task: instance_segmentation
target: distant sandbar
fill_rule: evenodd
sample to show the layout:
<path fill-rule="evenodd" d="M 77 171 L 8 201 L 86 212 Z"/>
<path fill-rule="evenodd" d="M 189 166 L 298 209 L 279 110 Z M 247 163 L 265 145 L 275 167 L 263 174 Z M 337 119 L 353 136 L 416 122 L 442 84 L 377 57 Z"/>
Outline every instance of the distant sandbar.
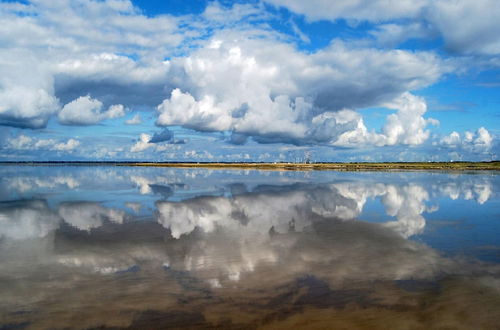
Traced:
<path fill-rule="evenodd" d="M 375 171 L 398 170 L 442 170 L 453 171 L 476 170 L 500 170 L 500 161 L 480 162 L 384 162 L 380 163 L 366 162 L 338 163 L 304 163 L 268 162 L 264 163 L 254 162 L 152 162 L 106 161 L 102 162 L 94 161 L 23 161 L 19 162 L 0 162 L 0 165 L 49 166 L 131 166 L 158 167 L 195 168 L 228 169 L 238 169 L 279 170 L 294 170 L 298 171 L 321 170 L 354 171 Z"/>

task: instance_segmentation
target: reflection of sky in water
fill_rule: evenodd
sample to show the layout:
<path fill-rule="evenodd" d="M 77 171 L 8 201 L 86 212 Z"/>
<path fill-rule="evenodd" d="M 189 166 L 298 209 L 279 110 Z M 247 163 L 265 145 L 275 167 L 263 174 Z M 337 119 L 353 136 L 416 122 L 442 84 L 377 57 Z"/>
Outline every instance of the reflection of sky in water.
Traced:
<path fill-rule="evenodd" d="M 154 217 L 177 238 L 198 227 L 205 231 L 213 230 L 214 225 L 229 226 L 233 217 L 249 217 L 250 226 L 276 220 L 284 223 L 270 225 L 282 226 L 294 217 L 300 226 L 302 221 L 309 221 L 304 211 L 328 218 L 332 217 L 344 220 L 355 219 L 371 222 L 379 222 L 408 238 L 417 235 L 426 235 L 426 219 L 433 219 L 437 223 L 432 225 L 433 231 L 455 222 L 469 223 L 476 231 L 479 224 L 488 224 L 486 236 L 492 232 L 499 203 L 496 190 L 499 180 L 495 174 L 465 175 L 434 173 L 417 173 L 281 172 L 195 170 L 149 168 L 85 167 L 2 167 L 0 196 L 3 201 L 26 201 L 26 208 L 18 207 L 23 220 L 38 209 L 42 212 L 54 212 L 54 219 L 59 218 L 79 229 L 87 230 L 101 226 L 104 218 L 121 224 L 124 217 Z M 47 204 L 47 211 L 39 206 L 29 206 L 28 199 Z M 13 206 L 4 205 L 5 212 L 12 212 Z"/>
<path fill-rule="evenodd" d="M 199 287 L 198 293 L 217 290 L 231 296 L 231 289 L 276 288 L 304 277 L 321 279 L 329 289 L 344 290 L 356 283 L 373 283 L 377 281 L 432 281 L 448 276 L 478 276 L 485 286 L 499 291 L 500 232 L 498 187 L 499 177 L 490 173 L 475 174 L 419 173 L 395 172 L 389 173 L 224 171 L 197 169 L 107 167 L 26 167 L 2 166 L 0 170 L 0 275 L 5 281 L 1 287 L 0 310 L 42 302 L 50 296 L 44 288 L 51 281 L 44 278 L 44 271 L 70 286 L 77 286 L 80 277 L 101 276 L 142 276 L 151 284 L 169 280 L 167 287 L 180 285 L 180 292 L 185 295 L 193 285 Z M 10 286 L 17 283 L 37 294 L 36 299 Z"/>

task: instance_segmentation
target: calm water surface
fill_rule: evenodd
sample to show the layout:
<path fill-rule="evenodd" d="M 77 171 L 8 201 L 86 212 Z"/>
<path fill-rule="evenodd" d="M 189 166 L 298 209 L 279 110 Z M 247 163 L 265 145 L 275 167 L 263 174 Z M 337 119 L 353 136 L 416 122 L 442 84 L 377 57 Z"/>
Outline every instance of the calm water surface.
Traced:
<path fill-rule="evenodd" d="M 389 173 L 242 171 L 167 168 L 0 166 L 0 329 L 79 328 L 282 328 L 457 329 L 495 329 L 500 323 L 500 176 L 496 173 L 393 172 Z"/>

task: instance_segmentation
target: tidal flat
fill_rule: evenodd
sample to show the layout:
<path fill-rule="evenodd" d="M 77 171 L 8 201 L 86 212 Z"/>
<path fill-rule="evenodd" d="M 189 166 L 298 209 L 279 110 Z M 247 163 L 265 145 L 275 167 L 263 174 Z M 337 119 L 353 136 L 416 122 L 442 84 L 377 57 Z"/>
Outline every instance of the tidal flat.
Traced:
<path fill-rule="evenodd" d="M 126 328 L 253 329 L 308 328 L 365 329 L 493 329 L 500 324 L 500 178 L 497 171 L 361 171 L 357 172 L 325 170 L 265 171 L 253 168 L 227 169 L 132 166 L 38 166 L 0 165 L 0 328 L 15 329 L 65 328 L 86 329 Z"/>

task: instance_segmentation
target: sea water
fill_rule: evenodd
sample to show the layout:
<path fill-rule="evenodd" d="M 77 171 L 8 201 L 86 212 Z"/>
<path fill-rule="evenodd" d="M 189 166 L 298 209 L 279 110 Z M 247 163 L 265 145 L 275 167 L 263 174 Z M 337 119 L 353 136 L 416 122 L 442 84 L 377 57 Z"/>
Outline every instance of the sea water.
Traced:
<path fill-rule="evenodd" d="M 0 328 L 273 328 L 457 328 L 492 329 L 500 324 L 500 178 L 497 172 L 412 172 L 256 171 L 106 166 L 22 166 L 0 165 Z"/>

